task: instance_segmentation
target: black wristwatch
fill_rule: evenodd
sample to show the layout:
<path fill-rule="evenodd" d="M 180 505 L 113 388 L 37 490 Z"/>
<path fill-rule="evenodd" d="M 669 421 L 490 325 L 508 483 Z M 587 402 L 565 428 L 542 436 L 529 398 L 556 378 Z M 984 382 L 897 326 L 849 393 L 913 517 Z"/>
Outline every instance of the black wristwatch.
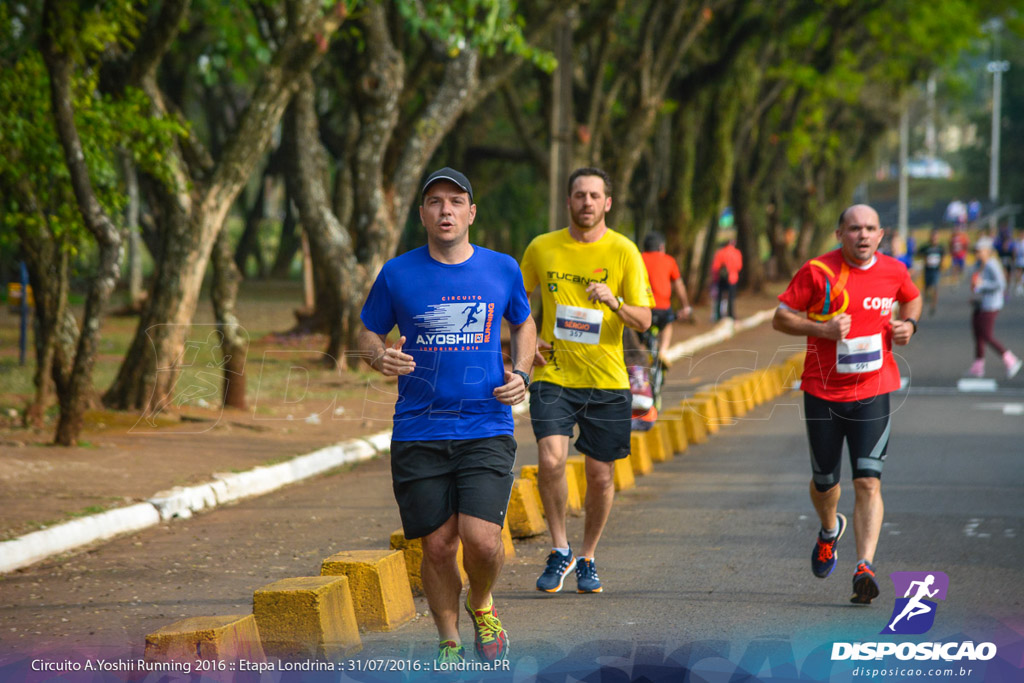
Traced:
<path fill-rule="evenodd" d="M 906 318 L 903 322 L 908 322 L 913 325 L 914 330 L 914 334 L 916 334 L 918 327 L 917 321 L 913 318 Z"/>
<path fill-rule="evenodd" d="M 524 383 L 524 387 L 529 387 L 530 383 L 530 378 L 529 374 L 523 371 L 517 369 L 513 369 L 512 373 L 519 376 L 523 379 Z"/>

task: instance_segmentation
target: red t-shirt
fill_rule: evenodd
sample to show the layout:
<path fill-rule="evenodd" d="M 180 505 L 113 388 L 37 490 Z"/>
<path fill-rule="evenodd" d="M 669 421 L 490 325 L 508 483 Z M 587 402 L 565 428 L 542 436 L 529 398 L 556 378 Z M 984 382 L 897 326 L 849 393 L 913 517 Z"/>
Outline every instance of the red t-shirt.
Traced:
<path fill-rule="evenodd" d="M 665 253 L 659 252 L 642 252 L 642 257 L 645 264 L 655 301 L 655 309 L 667 309 L 671 308 L 672 283 L 681 277 L 676 261 L 673 257 Z"/>
<path fill-rule="evenodd" d="M 892 306 L 894 302 L 904 303 L 921 296 L 905 265 L 894 258 L 878 254 L 874 263 L 866 269 L 849 266 L 838 249 L 805 263 L 795 275 L 788 287 L 778 298 L 784 304 L 795 311 L 806 312 L 811 319 L 844 312 L 851 316 L 851 327 L 846 339 L 838 342 L 820 337 L 808 336 L 806 359 L 800 387 L 808 393 L 825 400 L 846 402 L 866 399 L 899 389 L 900 374 L 892 355 Z M 827 291 L 829 295 L 828 305 L 823 304 Z"/>

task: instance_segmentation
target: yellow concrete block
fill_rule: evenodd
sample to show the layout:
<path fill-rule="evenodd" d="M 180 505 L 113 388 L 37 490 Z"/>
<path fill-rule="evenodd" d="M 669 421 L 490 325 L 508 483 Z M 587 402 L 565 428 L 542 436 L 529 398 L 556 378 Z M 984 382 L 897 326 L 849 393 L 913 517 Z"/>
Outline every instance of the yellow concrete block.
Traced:
<path fill-rule="evenodd" d="M 565 474 L 567 482 L 567 510 L 571 513 L 580 512 L 583 508 L 575 471 L 571 471 L 567 464 Z M 522 465 L 520 476 L 525 479 L 530 479 L 535 485 L 538 497 L 538 501 L 542 514 L 544 513 L 543 502 L 539 494 L 539 473 L 537 465 Z"/>
<path fill-rule="evenodd" d="M 424 595 L 421 572 L 422 559 L 423 555 L 421 539 L 406 539 L 402 529 L 398 529 L 390 535 L 390 547 L 403 553 L 409 582 L 413 595 Z M 457 552 L 457 560 L 463 584 L 469 579 L 463 567 L 463 550 L 460 542 Z"/>
<path fill-rule="evenodd" d="M 662 446 L 662 450 L 665 455 L 665 461 L 673 459 L 675 454 L 670 434 L 670 429 L 667 423 L 661 421 L 660 423 L 656 423 L 653 431 L 657 431 Z"/>
<path fill-rule="evenodd" d="M 706 442 L 708 438 L 708 429 L 706 420 L 692 407 L 684 408 L 683 419 L 688 442 L 697 444 Z"/>
<path fill-rule="evenodd" d="M 685 400 L 684 404 L 703 419 L 706 433 L 713 434 L 719 432 L 721 415 L 719 412 L 717 399 L 714 395 L 705 392 L 694 396 Z M 690 441 L 695 441 L 691 436 Z"/>
<path fill-rule="evenodd" d="M 725 394 L 731 416 L 737 417 L 741 417 L 748 412 L 746 396 L 744 384 L 742 381 L 731 381 L 721 385 L 719 391 Z"/>
<path fill-rule="evenodd" d="M 630 437 L 631 444 L 630 453 L 631 461 L 633 457 L 651 459 L 648 449 L 648 441 L 647 432 L 632 431 Z"/>
<path fill-rule="evenodd" d="M 337 553 L 323 560 L 321 570 L 323 576 L 347 576 L 357 619 L 361 628 L 380 631 L 392 630 L 412 619 L 416 615 L 403 552 L 390 550 L 355 550 Z"/>
<path fill-rule="evenodd" d="M 613 477 L 615 490 L 618 491 L 636 487 L 634 473 L 630 457 L 614 460 L 614 466 Z"/>
<path fill-rule="evenodd" d="M 758 406 L 769 400 L 769 396 L 767 384 L 767 375 L 766 371 L 762 370 L 752 374 L 753 390 L 753 396 L 754 404 Z"/>
<path fill-rule="evenodd" d="M 356 615 L 346 576 L 320 576 L 283 579 L 257 589 L 253 596 L 253 610 L 265 652 L 271 656 L 287 660 L 306 659 L 334 660 L 343 658 L 359 652 L 362 648 Z"/>
<path fill-rule="evenodd" d="M 748 412 L 755 407 L 754 392 L 754 384 L 749 373 L 744 373 L 735 379 L 735 384 L 739 386 L 744 407 L 744 412 Z"/>
<path fill-rule="evenodd" d="M 631 458 L 636 457 L 642 458 L 641 463 L 644 461 L 653 462 L 660 462 L 664 461 L 665 455 L 662 449 L 660 440 L 655 432 L 652 425 L 652 430 L 631 433 Z M 634 474 L 647 474 L 647 471 L 638 472 L 634 463 Z"/>
<path fill-rule="evenodd" d="M 587 486 L 586 471 L 586 456 L 580 455 L 575 456 L 569 456 L 567 459 L 567 469 L 572 468 L 574 472 L 575 481 L 578 489 L 579 500 L 585 503 Z"/>
<path fill-rule="evenodd" d="M 507 519 L 501 530 L 504 553 L 506 559 L 514 557 L 516 552 Z M 460 569 L 461 567 L 461 561 L 460 563 Z"/>
<path fill-rule="evenodd" d="M 234 661 L 244 659 L 255 662 L 265 662 L 266 658 L 261 642 L 256 620 L 252 614 L 220 616 L 192 617 L 180 620 L 145 636 L 144 660 L 148 662 L 175 662 L 203 660 Z"/>
<path fill-rule="evenodd" d="M 506 519 L 511 535 L 516 538 L 524 538 L 538 535 L 546 532 L 546 526 L 541 513 L 539 499 L 534 482 L 524 478 L 519 478 L 514 481 Z"/>
<path fill-rule="evenodd" d="M 673 409 L 675 410 L 663 412 L 658 422 L 659 425 L 663 425 L 666 431 L 670 448 L 670 452 L 672 455 L 684 453 L 688 446 L 686 431 L 681 410 Z"/>
<path fill-rule="evenodd" d="M 726 392 L 719 387 L 711 389 L 703 389 L 694 394 L 694 398 L 703 401 L 711 403 L 713 407 L 709 406 L 702 410 L 702 414 L 715 417 L 708 417 L 709 427 L 713 424 L 721 425 L 727 423 L 733 417 L 730 407 L 730 402 Z M 717 429 L 711 431 L 717 432 Z"/>
<path fill-rule="evenodd" d="M 647 432 L 631 433 L 631 449 L 629 459 L 634 476 L 642 476 L 650 473 L 653 469 L 652 456 L 650 447 L 652 442 L 650 435 L 652 431 Z M 638 434 L 642 437 L 643 446 L 639 447 L 635 447 L 638 442 L 632 437 Z"/>

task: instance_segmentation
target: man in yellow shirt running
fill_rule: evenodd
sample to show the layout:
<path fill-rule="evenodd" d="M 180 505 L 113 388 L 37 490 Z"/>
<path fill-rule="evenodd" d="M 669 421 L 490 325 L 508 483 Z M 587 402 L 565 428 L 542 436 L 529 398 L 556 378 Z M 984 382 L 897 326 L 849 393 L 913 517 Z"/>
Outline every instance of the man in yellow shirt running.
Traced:
<path fill-rule="evenodd" d="M 526 249 L 521 266 L 527 293 L 541 285 L 543 314 L 531 393 L 531 420 L 538 446 L 540 493 L 553 546 L 544 571 L 537 581 L 538 591 L 559 592 L 567 575 L 575 569 L 579 593 L 603 592 L 593 557 L 612 506 L 614 461 L 630 455 L 631 399 L 622 343 L 624 325 L 641 332 L 649 328 L 654 301 L 640 252 L 631 240 L 607 227 L 604 217 L 611 206 L 611 181 L 605 172 L 594 167 L 574 170 L 568 181 L 569 228 L 537 236 Z M 575 447 L 586 456 L 587 487 L 582 555 L 574 557 L 566 532 L 567 485 L 565 471 L 569 440 L 578 424 L 580 434 Z"/>

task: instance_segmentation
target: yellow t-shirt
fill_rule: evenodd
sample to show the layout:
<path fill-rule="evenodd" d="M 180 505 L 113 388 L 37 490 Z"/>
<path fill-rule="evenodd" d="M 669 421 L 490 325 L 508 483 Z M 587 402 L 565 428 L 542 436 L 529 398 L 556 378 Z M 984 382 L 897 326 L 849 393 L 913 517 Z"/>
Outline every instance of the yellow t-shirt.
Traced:
<path fill-rule="evenodd" d="M 541 285 L 543 316 L 539 337 L 554 346 L 546 355 L 547 365 L 534 368 L 534 381 L 545 381 L 572 388 L 629 389 L 629 378 L 624 364 L 622 338 L 624 324 L 621 317 L 604 304 L 587 300 L 586 288 L 590 282 L 603 282 L 629 305 L 653 307 L 654 301 L 640 252 L 631 240 L 610 229 L 595 243 L 576 242 L 566 229 L 539 235 L 527 246 L 521 265 L 525 289 L 531 293 L 537 285 Z"/>

